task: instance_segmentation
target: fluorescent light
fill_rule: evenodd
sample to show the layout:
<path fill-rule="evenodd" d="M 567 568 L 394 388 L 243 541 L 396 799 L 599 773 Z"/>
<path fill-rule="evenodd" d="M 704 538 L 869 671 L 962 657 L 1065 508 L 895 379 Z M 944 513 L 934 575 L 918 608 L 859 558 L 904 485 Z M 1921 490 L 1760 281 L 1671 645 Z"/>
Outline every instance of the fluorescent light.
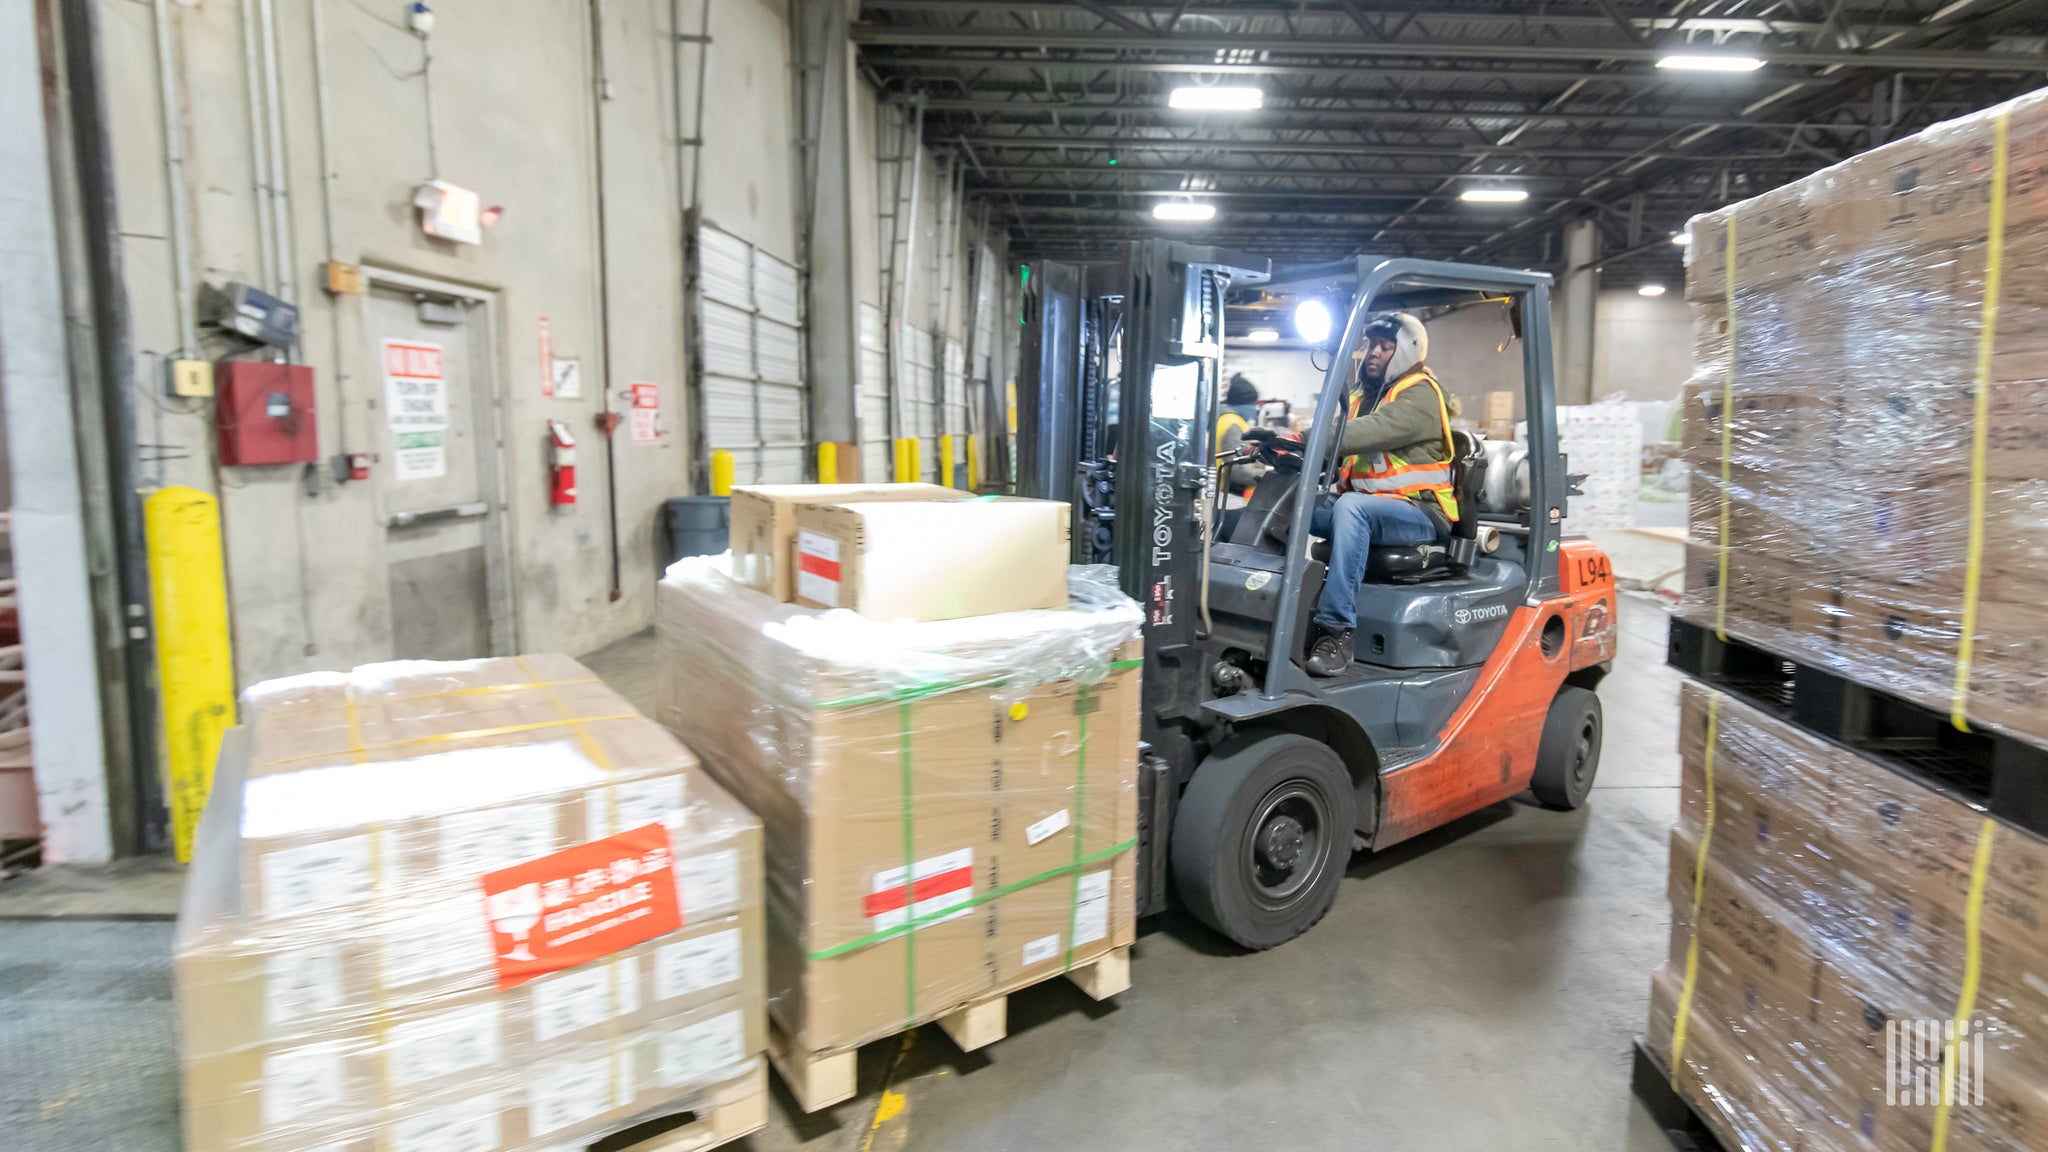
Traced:
<path fill-rule="evenodd" d="M 1689 231 L 1680 231 L 1671 236 L 1670 241 L 1673 245 L 1684 247 L 1690 246 L 1691 240 Z"/>
<path fill-rule="evenodd" d="M 1519 203 L 1527 200 L 1529 194 L 1524 188 L 1474 187 L 1465 189 L 1460 196 L 1461 201 L 1475 203 Z"/>
<path fill-rule="evenodd" d="M 1310 344 L 1321 345 L 1327 340 L 1331 332 L 1332 322 L 1330 312 L 1320 300 L 1308 299 L 1298 303 L 1293 315 L 1294 326 L 1299 336 Z"/>
<path fill-rule="evenodd" d="M 1248 331 L 1244 338 L 1247 343 L 1270 343 L 1277 342 L 1280 338 L 1280 333 L 1274 328 L 1258 328 Z"/>
<path fill-rule="evenodd" d="M 1217 213 L 1213 203 L 1185 201 L 1163 201 L 1153 206 L 1152 215 L 1156 220 L 1175 222 L 1200 222 L 1212 220 Z"/>
<path fill-rule="evenodd" d="M 1737 73 L 1753 72 L 1762 68 L 1765 62 L 1761 58 L 1713 54 L 1675 54 L 1662 57 L 1656 61 L 1657 68 L 1678 71 Z"/>
<path fill-rule="evenodd" d="M 1263 105 L 1263 90 L 1257 87 L 1245 86 L 1202 86 L 1176 86 L 1169 95 L 1169 107 L 1173 109 L 1195 111 L 1247 111 L 1260 109 Z"/>
<path fill-rule="evenodd" d="M 1666 293 L 1666 286 L 1658 283 L 1647 283 L 1640 286 L 1638 290 L 1639 295 L 1646 297 L 1657 297 Z"/>

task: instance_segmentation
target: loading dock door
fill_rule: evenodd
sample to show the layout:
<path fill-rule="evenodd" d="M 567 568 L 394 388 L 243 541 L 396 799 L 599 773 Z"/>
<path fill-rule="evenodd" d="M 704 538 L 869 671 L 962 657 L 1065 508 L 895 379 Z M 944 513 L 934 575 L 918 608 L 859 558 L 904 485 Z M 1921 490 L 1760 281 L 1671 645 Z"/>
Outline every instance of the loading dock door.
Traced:
<path fill-rule="evenodd" d="M 707 224 L 700 227 L 696 244 L 700 386 L 706 449 L 732 453 L 736 483 L 793 483 L 805 481 L 807 472 L 806 387 L 802 372 L 802 338 L 798 275 L 793 265 L 732 234 Z"/>

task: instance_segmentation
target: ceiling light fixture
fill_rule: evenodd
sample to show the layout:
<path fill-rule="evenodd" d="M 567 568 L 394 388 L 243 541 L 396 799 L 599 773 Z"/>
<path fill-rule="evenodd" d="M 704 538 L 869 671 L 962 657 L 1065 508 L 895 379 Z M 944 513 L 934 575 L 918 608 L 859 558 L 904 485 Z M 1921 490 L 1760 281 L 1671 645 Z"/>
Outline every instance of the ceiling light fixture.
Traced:
<path fill-rule="evenodd" d="M 1666 286 L 1659 283 L 1645 283 L 1638 288 L 1639 295 L 1646 297 L 1655 297 L 1662 296 L 1666 291 Z"/>
<path fill-rule="evenodd" d="M 1257 87 L 1247 86 L 1196 85 L 1175 87 L 1169 94 L 1169 107 L 1176 110 L 1197 111 L 1251 111 L 1263 108 L 1263 90 Z"/>
<path fill-rule="evenodd" d="M 1171 222 L 1203 222 L 1213 220 L 1216 214 L 1216 209 L 1213 203 L 1186 201 L 1163 201 L 1152 206 L 1152 214 L 1155 220 Z"/>
<path fill-rule="evenodd" d="M 1529 194 L 1524 188 L 1476 187 L 1465 189 L 1460 195 L 1461 200 L 1472 203 L 1519 203 L 1527 200 Z"/>
<path fill-rule="evenodd" d="M 1274 328 L 1258 328 L 1248 331 L 1244 338 L 1247 343 L 1274 343 L 1280 339 L 1280 333 Z"/>
<path fill-rule="evenodd" d="M 1764 66 L 1765 61 L 1759 58 L 1716 54 L 1700 54 L 1678 53 L 1664 56 L 1657 60 L 1656 67 L 1667 70 L 1680 71 L 1726 73 L 1744 73 L 1755 72 Z"/>

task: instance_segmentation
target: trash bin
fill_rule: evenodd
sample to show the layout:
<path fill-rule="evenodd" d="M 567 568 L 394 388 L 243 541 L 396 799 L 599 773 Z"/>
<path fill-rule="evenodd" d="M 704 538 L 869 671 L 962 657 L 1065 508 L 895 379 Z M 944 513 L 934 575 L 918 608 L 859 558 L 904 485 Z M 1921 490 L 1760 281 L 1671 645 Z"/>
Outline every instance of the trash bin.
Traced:
<path fill-rule="evenodd" d="M 729 496 L 690 496 L 667 499 L 663 506 L 668 545 L 662 564 L 663 569 L 682 557 L 719 554 L 729 549 Z"/>

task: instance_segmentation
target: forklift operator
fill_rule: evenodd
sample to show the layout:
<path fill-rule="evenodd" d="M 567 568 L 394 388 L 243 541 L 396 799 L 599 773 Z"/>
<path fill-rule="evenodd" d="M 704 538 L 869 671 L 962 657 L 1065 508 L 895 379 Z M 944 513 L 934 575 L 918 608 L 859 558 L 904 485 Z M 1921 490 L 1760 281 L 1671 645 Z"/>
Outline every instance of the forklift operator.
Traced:
<path fill-rule="evenodd" d="M 1311 532 L 1331 541 L 1329 568 L 1313 618 L 1318 632 L 1305 665 L 1312 674 L 1328 677 L 1342 674 L 1351 664 L 1357 599 L 1372 543 L 1418 545 L 1444 541 L 1458 513 L 1451 483 L 1452 446 L 1449 407 L 1441 386 L 1426 365 L 1428 338 L 1423 322 L 1408 313 L 1392 313 L 1372 319 L 1364 332 L 1365 348 L 1346 400 L 1338 450 L 1343 459 L 1337 493 L 1321 493 L 1312 512 Z"/>

